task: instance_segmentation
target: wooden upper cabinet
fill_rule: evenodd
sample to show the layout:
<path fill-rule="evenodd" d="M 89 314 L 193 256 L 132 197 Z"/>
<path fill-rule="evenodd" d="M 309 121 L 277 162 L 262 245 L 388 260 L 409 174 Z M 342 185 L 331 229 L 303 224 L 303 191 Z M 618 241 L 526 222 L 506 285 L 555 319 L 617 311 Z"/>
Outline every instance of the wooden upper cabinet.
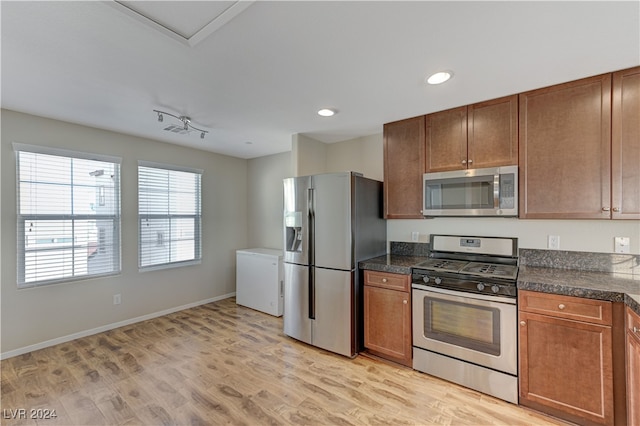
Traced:
<path fill-rule="evenodd" d="M 457 108 L 426 115 L 426 172 L 436 172 L 465 169 L 467 168 L 467 106 Z"/>
<path fill-rule="evenodd" d="M 474 168 L 492 167 L 518 164 L 518 100 L 517 95 L 501 98 L 426 115 L 426 172 L 436 172 Z"/>
<path fill-rule="evenodd" d="M 425 116 L 420 116 L 412 118 L 385 124 L 383 129 L 384 137 L 384 217 L 388 219 L 400 219 L 423 218 L 422 212 L 422 198 L 423 176 L 425 168 L 424 160 L 425 126 Z"/>
<path fill-rule="evenodd" d="M 468 168 L 479 168 L 512 165 L 518 165 L 518 95 L 514 95 L 468 106 Z"/>
<path fill-rule="evenodd" d="M 611 184 L 611 73 L 519 94 L 519 118 L 520 218 L 568 218 L 585 219 L 610 218 L 611 202 L 610 192 Z"/>
<path fill-rule="evenodd" d="M 629 69 L 613 73 L 612 114 L 612 219 L 640 219 L 640 67 Z"/>

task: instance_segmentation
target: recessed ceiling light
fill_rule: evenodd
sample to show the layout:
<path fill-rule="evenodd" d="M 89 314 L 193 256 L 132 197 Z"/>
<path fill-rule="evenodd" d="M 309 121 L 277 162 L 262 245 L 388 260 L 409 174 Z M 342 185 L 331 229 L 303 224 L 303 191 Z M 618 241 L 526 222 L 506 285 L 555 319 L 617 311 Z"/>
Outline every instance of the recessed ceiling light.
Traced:
<path fill-rule="evenodd" d="M 325 117 L 329 117 L 334 115 L 336 112 L 336 111 L 332 109 L 328 109 L 324 108 L 326 109 L 321 109 L 318 111 L 318 115 Z"/>
<path fill-rule="evenodd" d="M 443 83 L 447 81 L 453 76 L 453 72 L 449 71 L 442 71 L 434 74 L 427 78 L 426 83 L 434 85 Z"/>

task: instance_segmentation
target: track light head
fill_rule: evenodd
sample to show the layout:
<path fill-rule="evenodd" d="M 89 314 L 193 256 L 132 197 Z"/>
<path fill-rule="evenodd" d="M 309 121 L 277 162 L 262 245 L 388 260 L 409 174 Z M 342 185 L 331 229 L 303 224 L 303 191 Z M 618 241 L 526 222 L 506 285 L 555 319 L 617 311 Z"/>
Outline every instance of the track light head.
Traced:
<path fill-rule="evenodd" d="M 191 130 L 194 130 L 200 132 L 200 138 L 204 139 L 205 134 L 209 132 L 195 127 L 191 123 L 191 118 L 187 116 L 178 116 L 164 111 L 156 110 L 152 110 L 158 114 L 158 121 L 163 123 L 163 116 L 168 115 L 175 118 L 179 120 L 183 123 L 182 128 L 183 131 L 179 131 L 178 133 L 187 133 Z M 177 126 L 171 125 L 163 130 L 171 131 L 175 133 L 178 132 L 175 130 L 180 128 Z"/>

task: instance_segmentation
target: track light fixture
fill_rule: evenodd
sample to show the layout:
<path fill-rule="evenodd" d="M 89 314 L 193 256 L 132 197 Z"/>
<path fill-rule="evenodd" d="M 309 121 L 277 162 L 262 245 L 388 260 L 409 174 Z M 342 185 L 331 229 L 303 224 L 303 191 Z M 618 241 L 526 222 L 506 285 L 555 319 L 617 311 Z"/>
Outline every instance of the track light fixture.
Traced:
<path fill-rule="evenodd" d="M 204 139 L 205 135 L 208 131 L 200 129 L 192 125 L 190 117 L 186 116 L 177 116 L 173 114 L 167 112 L 156 110 L 152 110 L 157 113 L 158 117 L 157 118 L 159 122 L 163 122 L 164 117 L 162 116 L 167 115 L 176 118 L 182 122 L 182 126 L 177 126 L 171 125 L 163 129 L 169 131 L 176 133 L 187 133 L 191 130 L 195 130 L 200 132 L 200 138 Z"/>

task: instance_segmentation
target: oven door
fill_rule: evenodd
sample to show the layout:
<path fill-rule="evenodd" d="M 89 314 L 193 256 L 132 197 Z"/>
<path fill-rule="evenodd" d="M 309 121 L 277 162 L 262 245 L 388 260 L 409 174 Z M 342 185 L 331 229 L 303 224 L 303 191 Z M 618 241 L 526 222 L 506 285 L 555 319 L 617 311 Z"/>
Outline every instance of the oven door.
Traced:
<path fill-rule="evenodd" d="M 412 296 L 413 318 L 413 345 L 423 349 L 514 375 L 517 375 L 517 317 L 516 300 L 454 291 L 414 285 Z"/>

